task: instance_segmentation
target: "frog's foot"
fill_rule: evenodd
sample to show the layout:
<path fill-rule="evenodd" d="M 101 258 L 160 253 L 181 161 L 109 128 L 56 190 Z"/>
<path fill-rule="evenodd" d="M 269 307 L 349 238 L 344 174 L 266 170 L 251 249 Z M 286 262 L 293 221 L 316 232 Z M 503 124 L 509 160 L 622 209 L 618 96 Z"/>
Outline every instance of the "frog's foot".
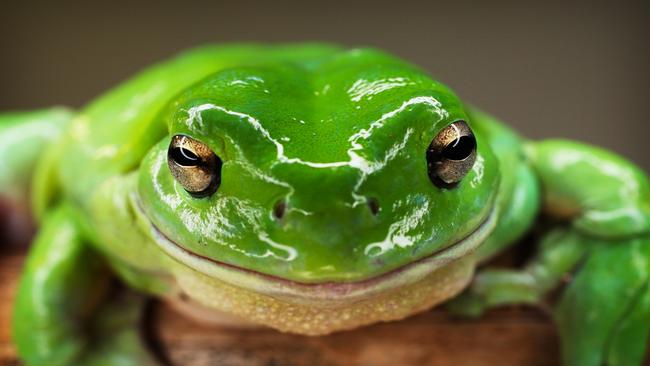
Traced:
<path fill-rule="evenodd" d="M 22 360 L 26 365 L 66 366 L 70 365 L 93 366 L 103 365 L 110 366 L 152 365 L 156 364 L 152 355 L 147 352 L 138 332 L 144 302 L 144 298 L 132 293 L 118 299 L 110 290 L 110 274 L 103 259 L 83 239 L 74 207 L 62 205 L 47 213 L 27 259 L 16 296 L 12 324 L 12 337 Z"/>
<path fill-rule="evenodd" d="M 564 275 L 569 271 L 581 257 L 584 251 L 583 238 L 573 230 L 565 229 L 556 229 L 545 236 L 540 245 L 540 249 L 535 259 L 521 270 L 489 268 L 479 272 L 465 292 L 447 304 L 448 309 L 454 314 L 473 317 L 478 316 L 488 309 L 502 305 L 511 304 L 539 304 L 547 292 L 556 286 Z"/>
<path fill-rule="evenodd" d="M 542 242 L 538 256 L 522 270 L 487 269 L 479 273 L 473 282 L 463 294 L 448 304 L 449 309 L 456 314 L 475 316 L 490 308 L 506 304 L 536 304 L 575 267 L 574 277 L 562 294 L 560 302 L 554 312 L 554 317 L 559 328 L 564 364 L 573 366 L 626 365 L 640 365 L 644 356 L 650 330 L 650 238 L 632 238 L 615 241 L 587 236 L 570 229 L 557 229 L 549 234 Z"/>
<path fill-rule="evenodd" d="M 157 365 L 161 364 L 149 351 L 143 341 L 141 330 L 143 309 L 146 301 L 145 296 L 127 290 L 119 292 L 118 296 L 114 296 L 106 303 L 101 306 L 93 316 L 93 320 L 88 329 L 89 343 L 78 364 L 84 366 L 138 366 Z"/>
<path fill-rule="evenodd" d="M 584 249 L 584 260 L 575 269 L 575 277 L 564 292 L 556 312 L 556 319 L 560 332 L 564 365 L 640 365 L 644 355 L 650 328 L 650 207 L 650 180 L 642 170 L 618 156 L 604 150 L 575 142 L 555 140 L 527 143 L 525 150 L 528 161 L 534 167 L 544 192 L 543 205 L 548 214 L 567 222 Z"/>
<path fill-rule="evenodd" d="M 641 365 L 645 355 L 650 329 L 650 238 L 634 238 L 614 242 L 591 239 L 593 246 L 568 287 L 564 292 L 555 313 L 555 318 L 559 328 L 565 365 L 587 366 L 608 365 L 612 366 Z"/>
<path fill-rule="evenodd" d="M 539 298 L 542 294 L 542 289 L 536 282 L 534 277 L 530 273 L 507 270 L 488 270 L 478 274 L 468 289 L 460 295 L 446 304 L 448 310 L 455 315 L 469 317 L 477 317 L 483 314 L 488 309 L 504 304 L 513 303 L 522 304 L 534 304 L 538 302 Z"/>

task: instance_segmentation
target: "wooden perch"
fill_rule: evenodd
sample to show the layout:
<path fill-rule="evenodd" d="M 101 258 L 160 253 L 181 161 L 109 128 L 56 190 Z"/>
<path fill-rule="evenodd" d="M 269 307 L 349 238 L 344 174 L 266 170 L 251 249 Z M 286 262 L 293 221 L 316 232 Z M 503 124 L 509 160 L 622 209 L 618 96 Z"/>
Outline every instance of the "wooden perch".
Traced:
<path fill-rule="evenodd" d="M 443 309 L 437 309 L 396 322 L 385 323 L 323 337 L 307 337 L 285 334 L 267 328 L 245 329 L 223 328 L 204 326 L 182 316 L 164 304 L 156 303 L 152 308 L 153 313 L 148 316 L 153 322 L 155 342 L 162 345 L 174 365 L 261 365 L 448 365 L 529 365 L 556 365 L 558 361 L 557 338 L 552 324 L 542 312 L 528 308 L 513 308 L 494 311 L 477 320 L 464 320 L 452 318 Z M 19 365 L 14 349 L 10 342 L 9 325 L 13 294 L 24 258 L 24 250 L 0 254 L 0 365 Z"/>

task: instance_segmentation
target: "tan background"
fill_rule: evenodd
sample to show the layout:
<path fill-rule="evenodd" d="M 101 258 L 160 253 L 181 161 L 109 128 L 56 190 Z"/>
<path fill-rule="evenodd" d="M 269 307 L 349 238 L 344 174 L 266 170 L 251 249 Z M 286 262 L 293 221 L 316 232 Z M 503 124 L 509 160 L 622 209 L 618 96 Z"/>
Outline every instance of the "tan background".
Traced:
<path fill-rule="evenodd" d="M 84 2 L 36 6 L 23 2 L 0 6 L 0 110 L 32 108 L 57 104 L 80 106 L 141 68 L 185 48 L 209 42 L 326 40 L 351 45 L 369 45 L 381 47 L 419 64 L 453 88 L 466 100 L 506 120 L 527 136 L 535 138 L 562 136 L 587 141 L 614 149 L 650 170 L 647 111 L 650 94 L 649 7 L 641 2 L 623 1 L 607 3 L 583 2 L 572 3 L 539 1 L 531 4 L 483 2 L 473 5 L 454 5 L 449 2 L 376 1 L 331 4 L 335 1 L 302 2 L 197 1 L 190 4 L 154 2 L 90 5 Z"/>

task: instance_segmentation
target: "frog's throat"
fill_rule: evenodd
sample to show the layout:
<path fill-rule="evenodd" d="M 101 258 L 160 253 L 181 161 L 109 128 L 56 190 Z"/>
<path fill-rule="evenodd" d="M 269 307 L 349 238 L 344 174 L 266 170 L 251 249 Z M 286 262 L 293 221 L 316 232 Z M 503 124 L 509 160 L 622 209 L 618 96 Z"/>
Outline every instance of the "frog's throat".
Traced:
<path fill-rule="evenodd" d="M 496 226 L 498 214 L 496 205 L 493 205 L 485 218 L 471 233 L 459 241 L 427 256 L 390 271 L 371 278 L 350 282 L 303 283 L 239 267 L 199 255 L 190 251 L 166 236 L 147 216 L 138 197 L 132 197 L 136 213 L 143 222 L 148 235 L 167 255 L 202 274 L 240 288 L 295 303 L 307 304 L 332 305 L 363 300 L 394 289 L 414 283 L 428 276 L 437 270 L 473 253 L 485 240 Z"/>

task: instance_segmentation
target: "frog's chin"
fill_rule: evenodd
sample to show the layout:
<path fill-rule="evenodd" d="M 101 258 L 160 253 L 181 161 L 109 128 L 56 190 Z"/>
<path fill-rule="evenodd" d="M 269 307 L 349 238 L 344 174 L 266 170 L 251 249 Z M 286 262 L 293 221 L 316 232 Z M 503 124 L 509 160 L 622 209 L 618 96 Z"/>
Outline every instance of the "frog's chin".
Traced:
<path fill-rule="evenodd" d="M 497 217 L 496 206 L 492 206 L 485 218 L 468 236 L 425 257 L 390 271 L 371 278 L 349 282 L 304 283 L 242 268 L 199 255 L 190 251 L 164 234 L 147 216 L 141 202 L 136 197 L 135 204 L 137 214 L 144 224 L 154 242 L 169 256 L 203 275 L 249 291 L 270 296 L 290 302 L 303 304 L 334 305 L 359 301 L 391 290 L 409 285 L 431 275 L 436 271 L 472 254 L 484 241 L 496 226 Z"/>

